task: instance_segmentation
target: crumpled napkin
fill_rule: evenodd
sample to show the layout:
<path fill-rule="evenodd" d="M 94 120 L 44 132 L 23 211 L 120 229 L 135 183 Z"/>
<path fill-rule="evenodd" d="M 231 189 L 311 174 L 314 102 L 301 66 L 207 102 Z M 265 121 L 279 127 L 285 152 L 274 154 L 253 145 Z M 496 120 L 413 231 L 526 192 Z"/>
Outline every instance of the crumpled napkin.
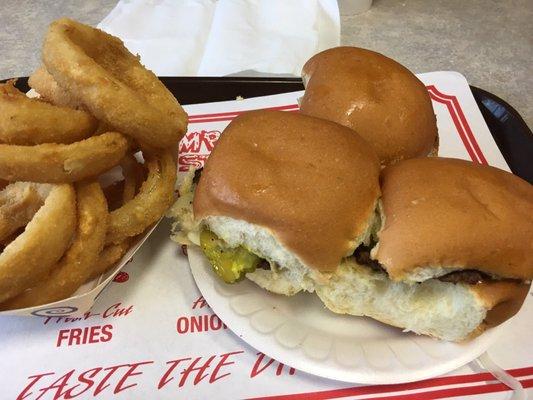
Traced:
<path fill-rule="evenodd" d="M 143 64 L 160 76 L 222 76 L 248 70 L 255 71 L 265 75 L 274 74 L 300 75 L 303 64 L 314 54 L 325 49 L 340 45 L 340 17 L 336 0 L 143 0 L 121 0 L 98 27 L 122 39 L 130 51 L 140 55 Z"/>

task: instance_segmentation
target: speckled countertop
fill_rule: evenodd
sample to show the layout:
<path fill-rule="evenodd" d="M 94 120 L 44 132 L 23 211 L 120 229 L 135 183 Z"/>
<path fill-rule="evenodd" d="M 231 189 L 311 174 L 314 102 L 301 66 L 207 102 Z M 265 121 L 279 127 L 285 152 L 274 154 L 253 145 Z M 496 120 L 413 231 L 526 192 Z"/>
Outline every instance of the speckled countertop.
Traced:
<path fill-rule="evenodd" d="M 373 7 L 366 13 L 354 16 L 341 16 L 342 33 L 341 40 L 342 44 L 361 46 L 381 52 L 397 60 L 415 72 L 424 72 L 442 70 L 455 70 L 465 75 L 470 83 L 496 94 L 506 100 L 520 112 L 530 127 L 533 127 L 533 107 L 528 96 L 533 92 L 533 0 L 374 0 Z M 0 15 L 0 78 L 29 75 L 39 63 L 40 49 L 43 35 L 49 22 L 61 16 L 70 16 L 83 22 L 95 25 L 109 13 L 117 0 L 82 0 L 38 1 L 2 0 Z"/>

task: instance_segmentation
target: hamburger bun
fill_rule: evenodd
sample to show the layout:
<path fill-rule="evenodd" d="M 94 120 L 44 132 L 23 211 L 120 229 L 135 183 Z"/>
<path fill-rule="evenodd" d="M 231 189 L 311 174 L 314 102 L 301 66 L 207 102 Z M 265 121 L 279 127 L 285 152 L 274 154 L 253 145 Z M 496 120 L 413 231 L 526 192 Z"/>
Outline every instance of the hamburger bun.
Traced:
<path fill-rule="evenodd" d="M 371 146 L 351 130 L 335 123 L 295 113 L 262 110 L 244 113 L 232 121 L 224 131 L 206 163 L 194 195 L 193 208 L 195 219 L 203 224 L 231 247 L 242 246 L 255 254 L 276 264 L 280 273 L 286 273 L 289 280 L 296 283 L 290 291 L 301 286 L 312 291 L 312 279 L 322 280 L 338 266 L 341 259 L 351 253 L 361 242 L 368 240 L 375 217 L 375 210 L 379 195 L 379 161 Z"/>
<path fill-rule="evenodd" d="M 380 178 L 382 193 L 380 210 L 382 224 L 375 237 L 376 242 L 369 257 L 363 257 L 362 248 L 356 249 L 354 256 L 344 260 L 327 283 L 316 286 L 315 291 L 327 307 L 334 312 L 368 317 L 409 331 L 451 341 L 460 341 L 477 336 L 488 328 L 501 324 L 518 312 L 530 288 L 533 269 L 533 186 L 508 172 L 491 167 L 462 160 L 442 158 L 421 158 L 402 161 L 383 170 Z"/>
<path fill-rule="evenodd" d="M 514 281 L 493 281 L 473 284 L 443 282 L 437 279 L 430 279 L 418 284 L 394 281 L 389 278 L 386 273 L 373 270 L 365 266 L 358 265 L 352 259 L 344 261 L 327 284 L 316 286 L 316 292 L 327 308 L 336 313 L 370 317 L 381 322 L 418 334 L 428 335 L 440 339 L 450 341 L 461 341 L 475 337 L 487 329 L 500 324 L 518 312 L 530 288 L 530 284 Z"/>
<path fill-rule="evenodd" d="M 308 115 L 333 121 L 352 129 L 374 146 L 382 163 L 391 164 L 400 160 L 437 154 L 438 138 L 436 120 L 429 95 L 424 85 L 414 74 L 397 62 L 381 54 L 372 51 L 354 47 L 338 47 L 326 50 L 313 56 L 303 67 L 302 76 L 306 89 L 300 105 L 301 112 Z"/>
<path fill-rule="evenodd" d="M 440 158 L 423 158 L 404 161 L 384 169 L 381 176 L 383 218 L 384 224 L 378 235 L 378 245 L 371 255 L 382 265 L 393 280 L 417 282 L 441 276 L 456 270 L 477 270 L 494 277 L 527 280 L 533 279 L 533 186 L 514 175 L 496 168 L 456 159 Z"/>

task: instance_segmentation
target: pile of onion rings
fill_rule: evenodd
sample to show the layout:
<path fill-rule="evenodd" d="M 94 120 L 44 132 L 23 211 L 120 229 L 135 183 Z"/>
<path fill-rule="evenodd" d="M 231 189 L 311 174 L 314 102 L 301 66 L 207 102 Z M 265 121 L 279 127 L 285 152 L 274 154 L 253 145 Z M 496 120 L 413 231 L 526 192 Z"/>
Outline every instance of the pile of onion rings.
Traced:
<path fill-rule="evenodd" d="M 176 148 L 187 127 L 187 116 L 177 101 L 153 73 L 144 68 L 137 57 L 130 53 L 119 39 L 99 30 L 68 19 L 61 19 L 51 23 L 44 42 L 42 55 L 43 65 L 29 78 L 29 83 L 39 96 L 31 99 L 17 89 L 15 80 L 0 85 L 0 310 L 16 309 L 45 304 L 69 297 L 84 283 L 100 276 L 111 268 L 121 259 L 138 237 L 154 225 L 173 202 L 176 176 Z"/>

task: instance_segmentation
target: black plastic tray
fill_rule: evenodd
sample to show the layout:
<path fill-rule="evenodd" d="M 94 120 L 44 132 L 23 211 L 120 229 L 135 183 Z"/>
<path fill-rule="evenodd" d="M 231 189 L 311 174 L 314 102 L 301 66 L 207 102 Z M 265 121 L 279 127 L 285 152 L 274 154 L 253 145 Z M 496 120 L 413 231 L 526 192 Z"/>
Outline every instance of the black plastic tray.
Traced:
<path fill-rule="evenodd" d="M 517 111 L 505 101 L 494 95 L 476 87 L 471 86 L 471 90 L 494 139 L 513 173 L 533 184 L 533 136 L 531 131 Z M 161 77 L 162 81 L 182 104 L 190 104 L 219 101 L 232 100 L 239 96 L 246 98 L 303 90 L 302 80 L 298 78 L 256 78 L 228 77 Z M 28 91 L 27 78 L 20 78 L 17 82 L 17 88 Z"/>

